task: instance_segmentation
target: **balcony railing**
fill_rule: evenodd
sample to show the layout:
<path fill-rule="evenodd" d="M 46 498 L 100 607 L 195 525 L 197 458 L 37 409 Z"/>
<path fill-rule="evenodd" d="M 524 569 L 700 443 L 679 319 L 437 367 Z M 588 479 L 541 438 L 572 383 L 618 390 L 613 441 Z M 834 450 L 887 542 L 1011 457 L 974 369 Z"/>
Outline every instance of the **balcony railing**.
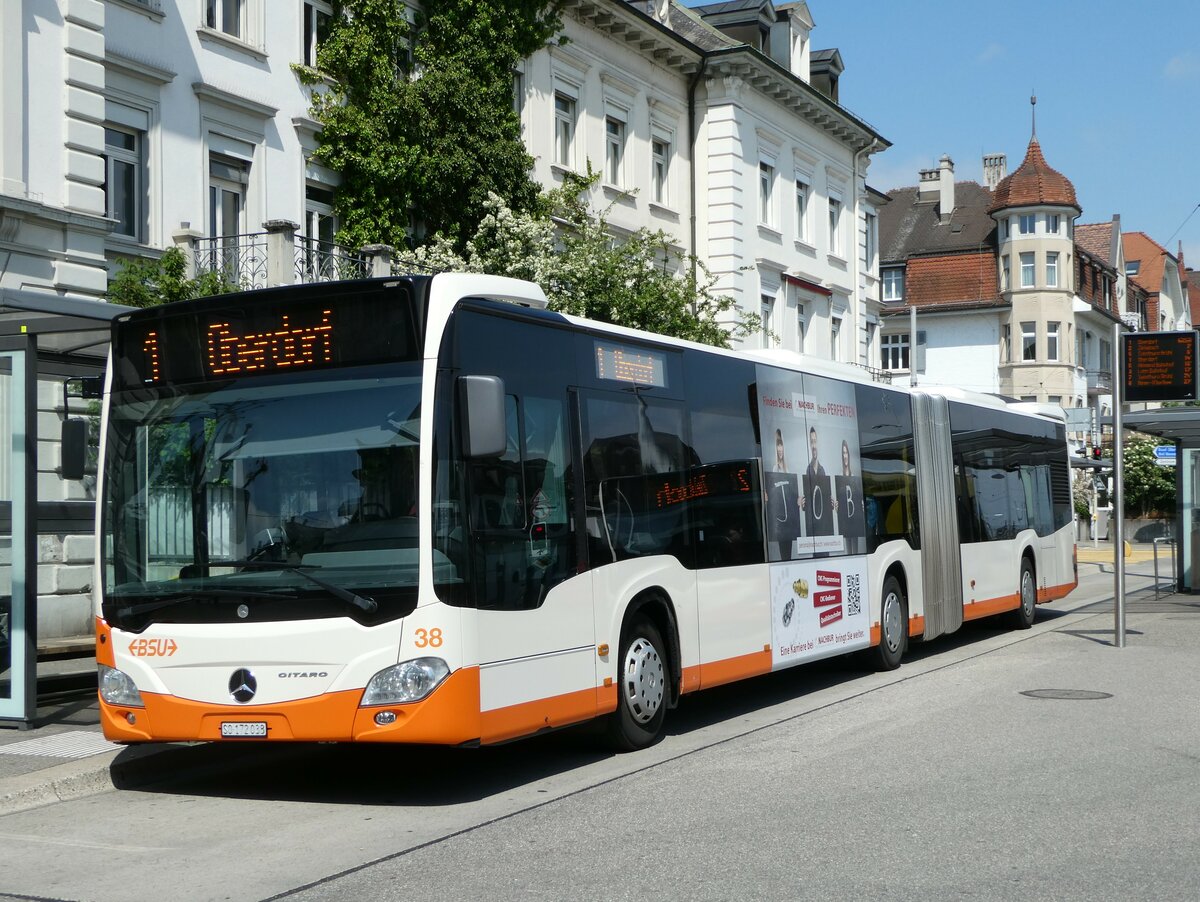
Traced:
<path fill-rule="evenodd" d="M 379 245 L 353 250 L 297 234 L 298 226 L 293 222 L 279 220 L 264 223 L 264 231 L 250 234 L 208 237 L 187 228 L 174 234 L 174 240 L 184 251 L 189 263 L 188 278 L 194 278 L 213 273 L 243 290 L 283 285 L 392 275 L 394 265 L 393 248 Z"/>
<path fill-rule="evenodd" d="M 305 237 L 298 237 L 295 244 L 295 271 L 296 281 L 302 283 L 367 278 L 371 273 L 371 263 L 369 257 L 361 253 L 353 253 L 335 244 Z"/>
<path fill-rule="evenodd" d="M 1093 370 L 1089 369 L 1087 372 L 1087 386 L 1089 392 L 1108 393 L 1112 391 L 1113 380 L 1111 371 L 1105 370 Z"/>

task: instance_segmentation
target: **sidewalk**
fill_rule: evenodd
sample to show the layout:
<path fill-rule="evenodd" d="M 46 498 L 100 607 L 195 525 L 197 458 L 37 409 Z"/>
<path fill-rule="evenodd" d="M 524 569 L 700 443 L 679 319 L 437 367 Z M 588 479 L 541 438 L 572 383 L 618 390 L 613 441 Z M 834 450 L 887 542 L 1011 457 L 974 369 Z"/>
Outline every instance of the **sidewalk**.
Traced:
<path fill-rule="evenodd" d="M 100 732 L 98 704 L 94 692 L 45 702 L 32 729 L 0 727 L 0 816 L 65 800 L 106 792 L 116 786 L 131 788 L 165 780 L 194 759 L 185 752 L 195 744 L 169 744 L 126 747 L 107 742 Z M 1181 649 L 1200 646 L 1200 595 L 1161 594 L 1156 598 L 1151 587 L 1127 592 L 1128 651 L 1136 650 L 1141 671 L 1163 670 L 1162 678 L 1169 684 L 1173 656 Z M 1114 610 L 1111 593 L 1092 593 L 1087 597 L 1071 597 L 1041 607 L 1032 633 L 1019 634 L 1037 642 L 1046 634 L 1077 631 L 1081 622 L 1088 620 L 1087 639 L 1079 652 L 1086 656 L 1110 654 L 1113 637 L 1110 617 L 1099 621 L 1094 617 Z M 1065 664 L 1046 657 L 1042 677 L 1049 677 L 1065 667 L 1061 682 L 1069 688 L 1077 674 Z M 1111 545 L 1108 554 L 1102 561 L 1111 564 Z M 1134 554 L 1147 553 L 1139 547 Z"/>

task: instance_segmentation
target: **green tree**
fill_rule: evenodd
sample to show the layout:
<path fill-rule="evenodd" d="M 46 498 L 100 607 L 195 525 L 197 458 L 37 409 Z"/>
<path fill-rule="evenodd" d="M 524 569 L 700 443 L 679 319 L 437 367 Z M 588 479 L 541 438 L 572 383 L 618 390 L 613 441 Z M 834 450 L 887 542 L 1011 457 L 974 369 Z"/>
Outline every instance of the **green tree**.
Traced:
<path fill-rule="evenodd" d="M 1172 517 L 1175 511 L 1175 472 L 1173 468 L 1158 466 L 1155 462 L 1153 449 L 1160 444 L 1159 440 L 1143 436 L 1131 438 L 1124 443 L 1123 451 L 1124 465 L 1124 515 L 1129 518 Z"/>
<path fill-rule="evenodd" d="M 404 247 L 409 235 L 441 233 L 461 247 L 461 236 L 473 233 L 485 216 L 488 194 L 499 194 L 514 210 L 529 211 L 537 205 L 540 191 L 529 175 L 533 159 L 526 153 L 513 101 L 514 69 L 519 62 L 547 44 L 560 29 L 563 0 L 424 0 L 414 23 L 407 22 L 404 5 L 396 0 L 334 0 L 331 24 L 316 53 L 319 71 L 301 70 L 301 77 L 315 86 L 311 114 L 323 125 L 316 158 L 340 174 L 334 205 L 341 224 L 340 243 L 353 247 L 379 242 Z"/>
<path fill-rule="evenodd" d="M 109 284 L 106 297 L 111 302 L 136 307 L 150 307 L 169 302 L 228 293 L 239 290 L 239 286 L 218 272 L 208 272 L 190 280 L 186 275 L 187 265 L 185 254 L 178 248 L 169 248 L 159 259 L 130 259 L 122 261 L 121 268 Z"/>
<path fill-rule="evenodd" d="M 486 202 L 486 214 L 474 233 L 467 236 L 462 253 L 446 236 L 438 235 L 415 251 L 416 263 L 433 269 L 478 272 L 528 279 L 542 285 L 553 309 L 593 319 L 722 347 L 761 329 L 761 317 L 739 310 L 731 297 L 714 293 L 715 278 L 694 258 L 678 254 L 666 232 L 642 229 L 620 240 L 614 239 L 605 211 L 593 212 L 584 200 L 596 176 L 569 176 L 563 187 L 546 194 L 540 212 L 516 212 L 494 193 Z M 683 270 L 684 275 L 675 275 L 672 264 Z"/>

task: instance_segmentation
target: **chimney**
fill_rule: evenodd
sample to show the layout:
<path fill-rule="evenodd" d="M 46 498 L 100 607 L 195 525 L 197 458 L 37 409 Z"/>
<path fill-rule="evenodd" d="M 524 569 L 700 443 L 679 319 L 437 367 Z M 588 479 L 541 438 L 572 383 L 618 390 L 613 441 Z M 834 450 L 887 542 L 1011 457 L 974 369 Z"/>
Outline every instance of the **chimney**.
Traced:
<path fill-rule="evenodd" d="M 931 202 L 940 198 L 939 183 L 940 169 L 924 169 L 919 171 L 918 202 Z"/>
<path fill-rule="evenodd" d="M 954 166 L 951 158 L 947 155 L 943 155 L 939 162 L 939 217 L 944 220 L 949 218 L 953 212 L 955 205 Z"/>
<path fill-rule="evenodd" d="M 983 156 L 983 170 L 985 183 L 989 190 L 994 191 L 999 183 L 1006 175 L 1006 154 L 988 154 Z"/>

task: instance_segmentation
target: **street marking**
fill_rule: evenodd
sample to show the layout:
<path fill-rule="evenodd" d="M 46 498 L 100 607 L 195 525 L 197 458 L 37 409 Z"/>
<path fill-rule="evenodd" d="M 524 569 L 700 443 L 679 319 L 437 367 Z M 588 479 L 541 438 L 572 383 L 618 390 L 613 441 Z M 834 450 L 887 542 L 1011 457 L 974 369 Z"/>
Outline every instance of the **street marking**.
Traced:
<path fill-rule="evenodd" d="M 118 750 L 119 746 L 106 740 L 101 733 L 93 731 L 69 731 L 48 736 L 0 745 L 0 755 L 38 756 L 77 759 Z"/>
<path fill-rule="evenodd" d="M 111 844 L 85 840 L 77 840 L 28 834 L 6 833 L 0 833 L 0 840 L 13 840 L 40 844 L 83 848 L 106 851 L 133 853 L 153 853 L 171 851 L 171 847 L 152 847 Z"/>

